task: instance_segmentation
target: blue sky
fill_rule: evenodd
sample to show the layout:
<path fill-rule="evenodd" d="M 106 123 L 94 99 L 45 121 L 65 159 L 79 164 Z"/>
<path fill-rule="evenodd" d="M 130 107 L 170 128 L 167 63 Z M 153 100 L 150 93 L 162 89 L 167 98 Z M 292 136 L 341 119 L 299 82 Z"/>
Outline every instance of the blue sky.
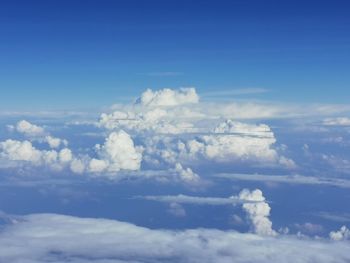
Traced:
<path fill-rule="evenodd" d="M 271 92 L 257 97 L 275 101 L 345 103 L 350 94 L 348 88 L 350 81 L 348 70 L 350 66 L 349 40 L 350 20 L 348 14 L 349 4 L 345 1 L 253 1 L 29 1 L 3 1 L 0 11 L 0 85 L 2 92 L 0 103 L 2 109 L 63 109 L 99 107 L 136 96 L 147 87 L 157 89 L 166 87 L 195 86 L 199 92 L 248 88 L 264 88 Z"/>

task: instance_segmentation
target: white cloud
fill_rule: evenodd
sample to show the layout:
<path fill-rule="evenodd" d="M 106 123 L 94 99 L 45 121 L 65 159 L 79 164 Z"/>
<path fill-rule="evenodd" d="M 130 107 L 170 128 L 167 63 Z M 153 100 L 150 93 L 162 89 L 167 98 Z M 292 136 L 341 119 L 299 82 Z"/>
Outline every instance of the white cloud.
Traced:
<path fill-rule="evenodd" d="M 67 167 L 74 173 L 82 174 L 86 170 L 93 173 L 99 173 L 105 171 L 109 173 L 108 175 L 114 174 L 120 170 L 139 170 L 142 159 L 142 147 L 135 147 L 133 141 L 129 135 L 123 131 L 113 132 L 106 138 L 104 145 L 96 145 L 97 152 L 100 159 L 92 158 L 88 156 L 83 156 L 82 158 L 75 156 L 71 150 L 67 147 L 59 150 L 40 150 L 33 146 L 32 142 L 27 140 L 22 141 L 14 140 L 8 140 L 0 142 L 0 159 L 20 165 L 25 164 L 39 166 L 47 166 L 54 170 L 61 170 Z M 184 169 L 181 174 L 185 178 L 190 180 L 190 170 Z M 196 176 L 193 172 L 192 179 L 194 180 Z"/>
<path fill-rule="evenodd" d="M 158 91 L 153 91 L 149 89 L 144 92 L 136 102 L 144 106 L 150 107 L 169 106 L 176 106 L 184 104 L 194 103 L 198 103 L 199 97 L 196 92 L 195 88 L 182 88 L 178 90 L 167 89 L 163 89 Z"/>
<path fill-rule="evenodd" d="M 185 107 L 180 110 L 172 110 L 160 108 L 143 108 L 139 113 L 139 109 L 133 109 L 133 111 L 125 111 L 117 110 L 110 114 L 102 113 L 98 125 L 98 126 L 113 130 L 123 129 L 132 131 L 137 133 L 146 132 L 151 132 L 163 134 L 177 134 L 187 132 L 192 132 L 196 130 L 192 123 L 187 120 L 182 121 L 182 118 L 191 117 L 191 115 Z M 174 117 L 176 116 L 182 116 L 180 117 Z"/>
<path fill-rule="evenodd" d="M 200 179 L 200 177 L 189 168 L 183 168 L 183 167 L 180 163 L 176 163 L 175 167 L 175 171 L 179 176 L 182 181 L 192 184 L 196 184 L 199 183 Z"/>
<path fill-rule="evenodd" d="M 40 151 L 33 147 L 31 142 L 29 141 L 22 141 L 24 142 L 9 139 L 0 143 L 0 155 L 2 158 L 6 158 L 12 161 L 27 161 L 31 162 L 35 164 L 39 164 L 41 160 L 42 156 L 42 154 Z"/>
<path fill-rule="evenodd" d="M 269 218 L 271 208 L 270 207 L 262 193 L 262 191 L 258 189 L 251 191 L 247 189 L 243 189 L 238 196 L 232 196 L 227 198 L 217 197 L 203 197 L 182 195 L 170 196 L 172 195 L 162 196 L 147 196 L 139 197 L 147 200 L 170 203 L 184 204 L 207 205 L 233 205 L 242 204 L 242 207 L 247 214 L 248 219 L 250 220 L 253 232 L 259 235 L 266 235 L 274 236 L 278 233 L 272 229 L 272 223 Z"/>
<path fill-rule="evenodd" d="M 328 118 L 323 120 L 323 124 L 327 126 L 350 126 L 350 118 L 344 117 L 339 117 L 335 118 Z"/>
<path fill-rule="evenodd" d="M 273 236 L 277 235 L 277 232 L 272 229 L 272 223 L 269 218 L 271 208 L 267 202 L 265 202 L 265 198 L 262 193 L 262 191 L 258 189 L 251 191 L 247 189 L 244 189 L 240 192 L 239 197 L 240 199 L 246 201 L 251 201 L 248 203 L 244 203 L 242 207 L 243 207 L 252 223 L 253 232 L 260 235 Z"/>
<path fill-rule="evenodd" d="M 346 263 L 350 261 L 349 246 L 348 242 L 328 242 L 321 240 L 303 240 L 288 236 L 272 237 L 264 237 L 251 234 L 244 234 L 233 231 L 223 231 L 212 229 L 199 229 L 178 231 L 160 230 L 149 229 L 131 224 L 112 220 L 83 218 L 50 214 L 36 214 L 13 219 L 13 224 L 4 226 L 0 235 L 0 262 L 46 262 L 59 263 L 68 262 L 72 263 L 91 262 L 99 263 L 114 262 L 173 262 L 204 263 L 216 262 L 225 263 L 233 262 L 248 263 L 254 262 L 265 263 L 275 262 L 284 263 L 308 263 L 312 262 L 325 263 L 331 262 L 338 263 Z"/>
<path fill-rule="evenodd" d="M 168 213 L 169 213 L 177 217 L 185 217 L 186 215 L 186 210 L 179 204 L 174 202 L 169 204 Z"/>
<path fill-rule="evenodd" d="M 67 140 L 62 139 L 58 138 L 57 138 L 49 135 L 45 137 L 45 141 L 48 143 L 51 148 L 59 148 L 61 144 L 62 145 L 67 146 L 68 144 Z"/>
<path fill-rule="evenodd" d="M 206 197 L 190 196 L 179 194 L 181 195 L 177 195 L 173 196 L 172 195 L 160 196 L 143 196 L 139 198 L 141 198 L 154 201 L 170 203 L 186 204 L 205 205 L 230 205 L 241 204 L 247 201 L 252 202 L 249 200 L 245 200 L 241 199 L 237 196 L 233 196 L 225 198 L 219 197 Z"/>
<path fill-rule="evenodd" d="M 113 173 L 117 172 L 121 170 L 139 170 L 141 165 L 143 148 L 135 146 L 133 141 L 129 134 L 121 130 L 122 131 L 117 132 L 113 132 L 109 134 L 105 141 L 104 145 L 96 145 L 97 152 L 100 159 L 92 159 L 89 165 L 90 171 L 95 172 L 101 172 L 106 170 L 108 172 Z"/>
<path fill-rule="evenodd" d="M 69 162 L 73 159 L 73 155 L 71 150 L 67 148 L 62 149 L 59 153 L 59 158 L 60 162 L 65 163 Z"/>
<path fill-rule="evenodd" d="M 216 174 L 215 177 L 229 179 L 233 180 L 254 181 L 268 182 L 283 183 L 294 184 L 317 185 L 327 185 L 334 186 L 342 188 L 350 188 L 350 180 L 343 179 L 337 178 L 326 178 L 309 176 L 295 175 L 273 175 L 251 174 L 238 174 L 222 173 L 220 174 Z"/>
<path fill-rule="evenodd" d="M 226 133 L 248 135 L 260 137 L 274 137 L 274 135 L 271 130 L 269 126 L 265 124 L 254 125 L 235 121 L 228 119 L 227 120 L 218 124 L 214 129 L 214 133 L 221 133 L 228 134 Z"/>
<path fill-rule="evenodd" d="M 227 120 L 213 129 L 213 132 L 207 135 L 187 136 L 180 139 L 168 136 L 155 136 L 147 139 L 145 148 L 146 160 L 158 158 L 163 161 L 170 163 L 174 163 L 179 162 L 184 164 L 189 163 L 193 163 L 194 161 L 201 162 L 208 160 L 216 162 L 256 163 L 260 165 L 271 166 L 277 165 L 294 169 L 295 165 L 293 161 L 283 156 L 279 155 L 274 146 L 276 140 L 272 131 L 267 125 L 256 125 L 240 123 Z"/>
<path fill-rule="evenodd" d="M 68 141 L 63 139 L 57 138 L 50 135 L 46 132 L 44 128 L 31 123 L 25 120 L 20 120 L 16 125 L 16 131 L 25 135 L 28 137 L 30 141 L 34 141 L 45 142 L 51 147 L 49 148 L 59 148 L 61 145 L 66 146 L 68 145 Z M 15 127 L 11 125 L 8 125 L 9 129 L 14 130 L 10 127 Z"/>
<path fill-rule="evenodd" d="M 332 240 L 337 241 L 345 240 L 350 239 L 350 231 L 346 226 L 342 226 L 339 231 L 331 231 L 329 235 Z"/>
<path fill-rule="evenodd" d="M 28 136 L 40 136 L 44 134 L 44 129 L 25 120 L 22 120 L 17 123 L 16 128 L 17 131 L 24 134 Z"/>
<path fill-rule="evenodd" d="M 86 168 L 84 162 L 82 160 L 76 159 L 74 158 L 70 164 L 70 168 L 74 173 L 78 174 L 82 174 L 85 170 Z"/>
<path fill-rule="evenodd" d="M 4 141 L 0 142 L 0 159 L 10 162 L 16 165 L 23 165 L 46 166 L 54 170 L 61 170 L 66 167 L 70 167 L 74 173 L 81 173 L 83 169 L 81 166 L 83 165 L 82 161 L 77 158 L 74 158 L 71 150 L 67 148 L 61 149 L 60 151 L 52 150 L 40 150 L 34 147 L 31 142 L 26 140 L 22 141 L 12 140 L 11 139 Z"/>

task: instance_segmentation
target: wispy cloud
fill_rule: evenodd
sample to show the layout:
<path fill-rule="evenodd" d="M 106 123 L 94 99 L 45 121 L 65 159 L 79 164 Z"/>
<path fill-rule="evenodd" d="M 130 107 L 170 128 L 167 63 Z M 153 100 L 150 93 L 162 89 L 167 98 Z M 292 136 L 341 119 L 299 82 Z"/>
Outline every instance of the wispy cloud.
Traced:
<path fill-rule="evenodd" d="M 210 98 L 217 97 L 226 97 L 228 96 L 243 95 L 258 94 L 267 93 L 271 91 L 269 89 L 261 88 L 238 88 L 240 89 L 221 90 L 212 91 L 208 91 L 203 93 L 201 93 L 201 96 L 205 98 L 206 97 L 212 97 Z"/>
<path fill-rule="evenodd" d="M 172 202 L 186 204 L 207 205 L 226 205 L 241 204 L 246 201 L 242 200 L 237 196 L 233 196 L 225 198 L 217 197 L 208 197 L 190 196 L 179 194 L 181 195 L 177 195 L 153 196 L 139 196 L 135 198 L 139 198 L 147 200 L 169 203 L 174 203 Z"/>
<path fill-rule="evenodd" d="M 323 211 L 319 212 L 312 213 L 310 214 L 327 220 L 329 220 L 331 221 L 343 223 L 350 222 L 350 213 L 340 213 L 328 212 Z"/>
<path fill-rule="evenodd" d="M 219 174 L 216 174 L 215 177 L 229 179 L 233 180 L 252 181 L 268 182 L 281 183 L 295 184 L 314 185 L 325 185 L 334 186 L 342 188 L 350 188 L 350 180 L 335 178 L 326 178 L 316 177 L 297 175 L 272 175 L 252 174 L 248 174 L 223 173 Z"/>

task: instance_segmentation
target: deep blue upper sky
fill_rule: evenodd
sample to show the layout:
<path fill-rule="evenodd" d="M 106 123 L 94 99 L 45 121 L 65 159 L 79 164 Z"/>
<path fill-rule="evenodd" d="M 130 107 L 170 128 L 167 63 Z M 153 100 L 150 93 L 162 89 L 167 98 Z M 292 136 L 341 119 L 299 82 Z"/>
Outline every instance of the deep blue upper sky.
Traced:
<path fill-rule="evenodd" d="M 196 86 L 199 92 L 248 88 L 264 88 L 272 91 L 259 97 L 278 101 L 345 103 L 350 96 L 350 15 L 350 3 L 346 1 L 276 1 L 261 0 L 201 1 L 131 1 L 83 0 L 65 1 L 14 1 L 1 1 L 0 8 L 0 109 L 45 109 L 98 107 L 136 96 L 146 88 Z"/>

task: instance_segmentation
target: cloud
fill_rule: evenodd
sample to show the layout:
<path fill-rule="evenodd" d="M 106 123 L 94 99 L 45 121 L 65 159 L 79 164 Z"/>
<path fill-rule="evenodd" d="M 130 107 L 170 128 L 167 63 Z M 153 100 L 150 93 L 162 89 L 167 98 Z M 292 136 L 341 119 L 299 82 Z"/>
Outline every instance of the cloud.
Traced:
<path fill-rule="evenodd" d="M 141 165 L 143 148 L 135 146 L 133 141 L 129 134 L 121 130 L 122 131 L 117 132 L 113 132 L 109 134 L 105 141 L 104 145 L 96 145 L 97 152 L 100 159 L 91 159 L 89 166 L 91 172 L 101 172 L 106 171 L 112 173 L 117 172 L 121 170 L 139 170 Z"/>
<path fill-rule="evenodd" d="M 61 146 L 66 146 L 68 145 L 68 141 L 64 139 L 57 138 L 50 135 L 49 134 L 44 128 L 31 123 L 25 120 L 22 120 L 17 123 L 15 127 L 16 131 L 23 134 L 28 137 L 29 140 L 32 141 L 46 142 L 50 147 L 51 148 L 58 148 Z M 14 126 L 10 125 L 7 126 L 11 129 L 12 131 Z"/>
<path fill-rule="evenodd" d="M 204 162 L 208 160 L 215 162 L 234 163 L 243 163 L 256 164 L 268 166 L 276 165 L 289 168 L 294 168 L 295 164 L 292 160 L 280 155 L 273 147 L 276 142 L 274 135 L 270 128 L 266 125 L 257 125 L 240 123 L 227 120 L 213 128 L 212 132 L 205 135 L 187 136 L 180 139 L 168 136 L 154 136 L 153 139 L 147 138 L 145 149 L 145 155 L 149 155 L 144 160 L 157 159 L 170 163 L 174 163 L 179 162 L 184 164 L 197 162 L 198 163 Z"/>
<path fill-rule="evenodd" d="M 323 124 L 327 126 L 350 126 L 350 118 L 344 117 L 339 117 L 335 118 L 328 118 L 323 120 Z"/>
<path fill-rule="evenodd" d="M 343 179 L 337 178 L 327 178 L 307 176 L 297 175 L 272 175 L 250 174 L 238 174 L 222 173 L 220 174 L 216 174 L 215 177 L 229 179 L 233 180 L 254 181 L 268 182 L 283 183 L 294 184 L 317 185 L 327 185 L 334 186 L 342 188 L 350 188 L 350 180 Z"/>
<path fill-rule="evenodd" d="M 54 170 L 61 170 L 69 166 L 74 173 L 82 173 L 84 169 L 82 161 L 73 156 L 73 154 L 71 150 L 67 148 L 64 148 L 58 151 L 54 150 L 40 150 L 34 147 L 31 142 L 26 140 L 22 141 L 8 139 L 8 140 L 0 142 L 0 159 L 5 160 L 8 162 L 13 163 L 13 165 L 24 165 L 45 166 L 50 168 Z"/>
<path fill-rule="evenodd" d="M 311 215 L 312 215 L 328 220 L 336 222 L 350 222 L 350 213 L 333 213 L 322 211 L 320 212 L 311 213 Z"/>
<path fill-rule="evenodd" d="M 269 92 L 270 90 L 263 88 L 241 88 L 239 89 L 221 90 L 212 91 L 201 93 L 201 96 L 206 97 L 212 99 L 213 97 L 215 98 L 220 97 L 225 98 L 238 95 L 243 95 L 260 94 Z"/>
<path fill-rule="evenodd" d="M 167 89 L 163 89 L 158 91 L 154 91 L 150 89 L 146 90 L 140 97 L 137 101 L 137 103 L 143 106 L 151 107 L 168 106 L 176 106 L 185 104 L 198 103 L 199 97 L 196 92 L 195 88 L 182 88 L 178 90 Z"/>
<path fill-rule="evenodd" d="M 0 143 L 0 151 L 1 149 L 0 156 L 2 157 L 12 161 L 26 161 L 31 162 L 35 164 L 39 164 L 41 160 L 42 156 L 42 152 L 33 147 L 31 142 L 29 141 L 21 141 L 13 140 L 9 139 Z"/>
<path fill-rule="evenodd" d="M 198 180 L 201 164 L 212 165 L 224 164 L 225 168 L 229 166 L 235 167 L 244 165 L 249 168 L 263 167 L 270 169 L 293 169 L 298 168 L 297 164 L 287 155 L 287 151 L 279 144 L 274 133 L 272 126 L 260 122 L 254 123 L 252 119 L 257 118 L 285 118 L 306 116 L 310 110 L 310 115 L 332 113 L 350 109 L 344 105 L 309 105 L 303 108 L 295 105 L 286 105 L 271 103 L 242 101 L 225 103 L 211 102 L 200 102 L 198 92 L 193 88 L 149 90 L 142 93 L 136 103 L 115 106 L 112 111 L 101 114 L 99 121 L 95 123 L 98 128 L 105 129 L 101 133 L 107 134 L 105 144 L 98 146 L 89 157 L 85 153 L 91 153 L 93 149 L 78 149 L 85 157 L 79 156 L 79 152 L 73 155 L 74 163 L 68 165 L 72 171 L 89 172 L 109 176 L 123 170 L 135 171 L 143 169 L 154 170 L 166 170 L 178 176 L 169 176 L 190 184 Z M 51 135 L 41 127 L 23 120 L 32 130 L 41 129 L 44 133 L 39 136 L 29 136 L 26 140 L 31 142 L 36 147 L 41 149 L 41 145 L 37 146 L 35 142 L 46 142 L 50 148 L 58 152 L 69 145 L 67 141 Z M 122 154 L 116 153 L 124 150 L 120 143 L 112 142 L 110 135 L 124 131 L 130 139 L 125 141 L 131 146 Z M 346 168 L 347 162 L 343 162 L 342 168 Z M 108 148 L 106 144 L 115 145 Z M 53 159 L 54 153 L 50 153 Z M 251 121 L 242 121 L 244 119 Z"/>
<path fill-rule="evenodd" d="M 239 197 L 240 199 L 246 201 L 250 201 L 249 203 L 247 202 L 242 205 L 243 208 L 247 214 L 248 218 L 250 219 L 252 224 L 253 232 L 259 235 L 268 236 L 276 236 L 277 232 L 272 229 L 272 223 L 269 218 L 271 208 L 267 202 L 265 202 L 265 198 L 262 193 L 262 191 L 258 189 L 251 191 L 247 189 L 244 189 L 240 192 Z"/>
<path fill-rule="evenodd" d="M 241 204 L 248 200 L 245 200 L 241 199 L 237 196 L 233 196 L 225 198 L 217 197 L 206 197 L 190 196 L 179 194 L 181 195 L 177 195 L 171 196 L 173 195 L 161 196 L 147 196 L 137 197 L 144 199 L 154 201 L 170 203 L 186 204 L 205 205 L 230 205 Z"/>
<path fill-rule="evenodd" d="M 67 146 L 68 144 L 67 140 L 54 137 L 53 137 L 49 135 L 45 137 L 45 141 L 48 143 L 51 148 L 58 148 L 62 145 Z"/>
<path fill-rule="evenodd" d="M 177 217 L 185 217 L 186 215 L 186 211 L 180 204 L 176 203 L 170 203 L 169 206 L 168 211 L 167 209 L 168 213 L 169 213 Z"/>
<path fill-rule="evenodd" d="M 188 168 L 183 168 L 183 167 L 180 163 L 176 163 L 175 167 L 175 171 L 179 176 L 181 180 L 187 183 L 192 184 L 196 184 L 200 183 L 200 179 L 199 175 L 193 172 L 192 169 Z"/>
<path fill-rule="evenodd" d="M 251 191 L 247 189 L 243 189 L 238 196 L 231 196 L 226 198 L 218 197 L 204 197 L 181 195 L 173 196 L 169 195 L 165 196 L 149 196 L 137 197 L 144 199 L 154 201 L 170 203 L 183 204 L 208 205 L 233 205 L 242 204 L 242 208 L 247 214 L 247 218 L 250 220 L 253 232 L 259 235 L 266 235 L 274 236 L 278 234 L 272 229 L 272 223 L 269 219 L 270 211 L 271 209 L 269 205 L 266 201 L 264 195 L 263 197 L 262 191 L 258 189 Z"/>
<path fill-rule="evenodd" d="M 342 226 L 339 231 L 334 231 L 330 232 L 329 236 L 331 240 L 338 241 L 350 239 L 350 231 L 346 226 Z"/>
<path fill-rule="evenodd" d="M 68 262 L 72 263 L 89 262 L 101 263 L 112 262 L 155 262 L 187 262 L 192 263 L 229 262 L 252 263 L 250 262 L 268 263 L 272 262 L 291 263 L 297 261 L 301 263 L 317 262 L 322 263 L 332 262 L 337 263 L 345 263 L 350 261 L 350 256 L 348 252 L 348 242 L 328 242 L 321 240 L 303 240 L 288 236 L 272 237 L 264 237 L 251 234 L 244 234 L 233 231 L 223 231 L 212 229 L 199 229 L 176 231 L 149 229 L 118 221 L 103 219 L 81 218 L 51 214 L 34 214 L 12 219 L 12 224 L 3 226 L 0 236 L 0 262 Z"/>
<path fill-rule="evenodd" d="M 300 224 L 296 223 L 295 225 L 294 223 L 294 227 L 303 234 L 313 235 L 322 233 L 324 230 L 322 226 L 322 225 L 310 223 L 311 222 L 305 222 L 307 223 Z"/>
<path fill-rule="evenodd" d="M 326 154 L 322 154 L 321 157 L 323 161 L 324 161 L 331 166 L 335 170 L 342 173 L 349 174 L 350 172 L 350 160 L 346 159 L 343 159 L 342 157 L 331 155 Z"/>
<path fill-rule="evenodd" d="M 69 168 L 74 173 L 80 174 L 84 172 L 99 173 L 105 172 L 106 176 L 114 175 L 121 170 L 139 170 L 141 165 L 143 148 L 135 145 L 130 135 L 121 130 L 117 132 L 111 132 L 106 139 L 103 145 L 96 144 L 95 148 L 98 158 L 93 158 L 87 155 L 81 156 L 77 156 L 73 154 L 72 150 L 66 147 L 58 150 L 40 150 L 33 146 L 32 142 L 28 140 L 20 141 L 11 139 L 0 142 L 0 159 L 11 161 L 13 165 L 24 165 L 45 166 L 55 170 L 61 170 L 65 168 Z M 57 148 L 61 145 L 67 145 L 68 141 L 49 136 L 42 137 L 48 142 L 50 148 Z M 182 166 L 178 168 L 178 173 L 188 180 L 195 180 L 196 176 L 191 170 L 185 169 L 181 170 Z"/>
<path fill-rule="evenodd" d="M 29 136 L 39 136 L 44 134 L 44 129 L 25 120 L 22 120 L 18 122 L 16 126 L 16 130 L 19 132 Z"/>

